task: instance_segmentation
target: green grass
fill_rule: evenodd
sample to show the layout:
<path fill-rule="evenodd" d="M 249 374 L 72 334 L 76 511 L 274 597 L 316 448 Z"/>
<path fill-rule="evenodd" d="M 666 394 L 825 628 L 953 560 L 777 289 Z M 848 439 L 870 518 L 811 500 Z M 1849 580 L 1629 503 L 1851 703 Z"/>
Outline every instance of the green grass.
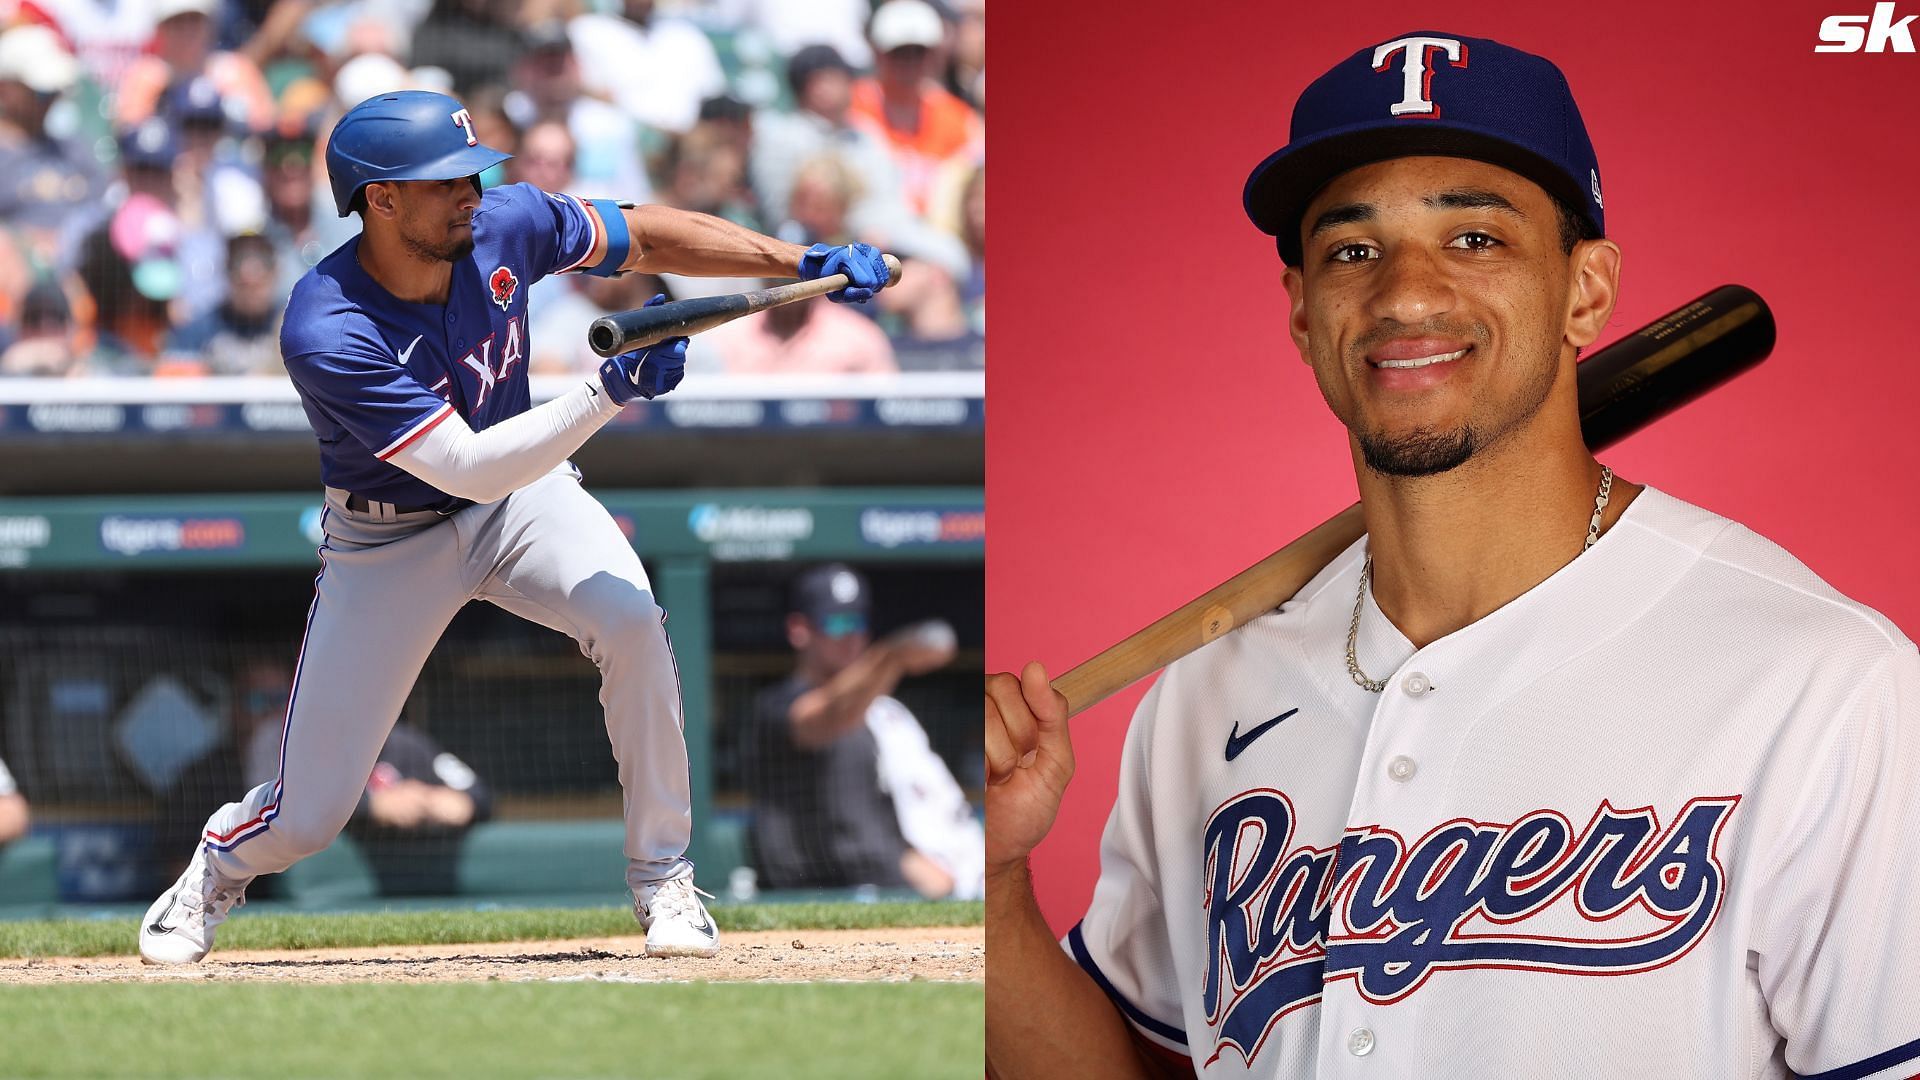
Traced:
<path fill-rule="evenodd" d="M 218 949 L 299 949 L 416 944 L 472 943 L 578 937 L 640 935 L 640 929 L 627 908 L 546 908 L 488 910 L 420 910 L 343 914 L 252 913 L 243 909 L 218 931 Z M 819 902 L 787 904 L 717 905 L 710 910 L 721 930 L 788 930 L 855 929 L 981 924 L 985 910 L 980 902 L 909 902 L 887 903 Z M 137 918 L 90 920 L 47 920 L 0 922 L 0 958 L 56 956 L 78 957 L 131 954 L 136 950 Z"/>
<path fill-rule="evenodd" d="M 533 984 L 503 983 L 318 986 L 118 983 L 0 988 L 0 1071 L 9 1077 L 644 1077 L 650 1080 L 717 1078 L 979 1077 L 981 1069 L 984 993 L 978 985 L 910 984 L 685 985 Z"/>

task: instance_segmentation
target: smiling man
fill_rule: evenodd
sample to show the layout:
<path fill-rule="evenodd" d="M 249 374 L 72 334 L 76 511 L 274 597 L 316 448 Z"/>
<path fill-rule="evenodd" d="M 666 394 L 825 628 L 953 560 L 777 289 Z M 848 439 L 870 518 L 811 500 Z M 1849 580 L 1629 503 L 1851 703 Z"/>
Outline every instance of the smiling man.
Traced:
<path fill-rule="evenodd" d="M 999 1077 L 1075 1075 L 1847 1077 L 1910 1076 L 1920 1065 L 1920 939 L 1906 911 L 1920 879 L 1910 848 L 1920 831 L 1920 657 L 1901 631 L 1747 529 L 1654 489 L 1614 477 L 1583 445 L 1576 408 L 1575 357 L 1600 335 L 1614 306 L 1622 256 L 1606 235 L 1599 166 L 1566 80 L 1550 62 L 1488 40 L 1424 31 L 1368 45 L 1308 87 L 1294 112 L 1291 141 L 1256 168 L 1244 193 L 1249 217 L 1279 242 L 1292 338 L 1349 438 L 1368 534 L 1279 609 L 1172 665 L 1143 701 L 1129 731 L 1093 902 L 1057 949 L 1031 893 L 1026 857 L 1049 829 L 1074 766 L 1064 707 L 1039 666 L 988 678 L 988 1059 Z"/>
<path fill-rule="evenodd" d="M 481 193 L 477 175 L 509 157 L 480 143 L 467 109 L 447 95 L 409 90 L 371 98 L 345 113 L 327 140 L 327 168 L 339 215 L 361 214 L 362 232 L 315 265 L 294 287 L 281 328 L 281 353 L 318 440 L 326 502 L 321 563 L 281 734 L 277 776 L 214 812 L 184 874 L 150 906 L 138 936 L 142 960 L 158 964 L 199 962 L 251 880 L 326 848 L 353 815 L 399 711 L 433 646 L 459 608 L 477 598 L 573 637 L 602 672 L 601 702 L 626 804 L 626 877 L 651 955 L 713 956 L 718 939 L 684 856 L 691 828 L 689 778 L 677 671 L 658 604 L 638 555 L 610 515 L 584 488 L 567 457 L 632 401 L 670 392 L 684 375 L 685 337 L 607 360 L 594 377 L 551 401 L 533 407 L 527 375 L 527 290 L 548 274 L 634 272 L 744 277 L 848 274 L 850 284 L 830 299 L 866 301 L 888 278 L 880 252 L 864 245 L 804 249 L 702 214 L 549 193 L 522 183 Z"/>

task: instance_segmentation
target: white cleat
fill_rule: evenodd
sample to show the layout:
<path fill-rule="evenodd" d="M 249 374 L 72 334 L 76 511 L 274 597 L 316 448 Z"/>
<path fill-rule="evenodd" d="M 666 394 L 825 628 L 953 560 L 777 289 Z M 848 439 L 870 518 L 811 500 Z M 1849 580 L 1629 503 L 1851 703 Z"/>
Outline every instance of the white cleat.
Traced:
<path fill-rule="evenodd" d="M 690 873 L 644 886 L 634 892 L 634 912 L 636 918 L 647 931 L 646 954 L 657 957 L 714 957 L 718 950 L 718 931 L 699 897 L 714 898 L 695 887 Z"/>
<path fill-rule="evenodd" d="M 205 848 L 201 845 L 177 882 L 153 903 L 144 916 L 139 933 L 139 953 L 145 965 L 171 965 L 197 963 L 211 950 L 216 926 L 225 921 L 233 907 L 244 905 L 246 882 L 231 884 L 218 877 L 207 860 Z"/>

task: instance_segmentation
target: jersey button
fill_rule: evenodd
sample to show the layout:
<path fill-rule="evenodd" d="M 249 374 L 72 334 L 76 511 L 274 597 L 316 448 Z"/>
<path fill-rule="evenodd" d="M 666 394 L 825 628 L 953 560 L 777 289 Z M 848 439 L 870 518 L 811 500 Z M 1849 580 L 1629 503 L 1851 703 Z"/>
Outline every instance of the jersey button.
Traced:
<path fill-rule="evenodd" d="M 1409 696 L 1418 697 L 1423 696 L 1434 689 L 1432 682 L 1423 672 L 1412 672 L 1402 682 L 1403 689 Z"/>
<path fill-rule="evenodd" d="M 1366 1056 L 1374 1049 L 1376 1042 L 1374 1034 L 1370 1029 L 1364 1027 L 1356 1029 L 1350 1033 L 1347 1042 L 1347 1046 L 1351 1054 L 1358 1057 Z"/>
<path fill-rule="evenodd" d="M 1417 765 L 1413 759 L 1404 755 L 1393 757 L 1386 769 L 1390 778 L 1397 782 L 1405 782 L 1413 777 L 1417 771 Z"/>

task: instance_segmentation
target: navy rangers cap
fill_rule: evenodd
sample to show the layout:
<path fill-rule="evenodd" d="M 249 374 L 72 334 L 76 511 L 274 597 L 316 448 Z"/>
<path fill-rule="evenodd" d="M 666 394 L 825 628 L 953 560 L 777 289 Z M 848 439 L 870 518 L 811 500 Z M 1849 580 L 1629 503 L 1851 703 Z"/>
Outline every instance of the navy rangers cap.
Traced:
<path fill-rule="evenodd" d="M 1360 50 L 1309 85 L 1295 105 L 1288 143 L 1256 166 L 1244 187 L 1244 207 L 1255 225 L 1277 238 L 1280 255 L 1291 266 L 1301 262 L 1300 220 L 1312 198 L 1335 177 L 1358 166 L 1404 156 L 1451 156 L 1486 161 L 1526 177 L 1585 218 L 1604 236 L 1604 217 L 1597 158 L 1566 78 L 1551 61 L 1491 40 L 1420 30 Z"/>

